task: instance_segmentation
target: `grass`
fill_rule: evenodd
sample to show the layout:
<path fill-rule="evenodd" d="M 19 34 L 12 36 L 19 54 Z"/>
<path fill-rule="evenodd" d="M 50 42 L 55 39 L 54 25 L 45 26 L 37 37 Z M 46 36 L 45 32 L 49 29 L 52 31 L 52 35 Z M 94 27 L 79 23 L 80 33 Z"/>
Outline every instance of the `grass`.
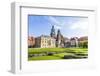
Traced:
<path fill-rule="evenodd" d="M 50 52 L 65 52 L 63 51 L 68 52 L 87 52 L 87 49 L 85 48 L 86 49 L 82 48 L 29 48 L 28 50 L 28 54 L 37 54 L 35 53 L 39 54 L 37 53 Z"/>
<path fill-rule="evenodd" d="M 47 56 L 40 56 L 32 57 L 28 57 L 29 62 L 30 61 L 35 60 L 52 60 L 63 59 L 61 58 L 65 56 L 63 55 L 72 56 L 82 57 L 83 55 L 87 57 L 88 51 L 88 49 L 86 48 L 29 48 L 28 51 L 28 55 L 35 54 L 39 54 L 51 52 L 55 52 L 56 53 L 51 56 L 45 55 Z"/>
<path fill-rule="evenodd" d="M 38 53 L 49 52 L 62 52 L 69 49 L 65 48 L 67 49 L 63 48 L 29 48 L 28 51 L 29 55 L 30 54 L 36 53 L 34 54 Z"/>
<path fill-rule="evenodd" d="M 28 59 L 29 61 L 34 60 L 53 60 L 62 59 L 60 57 L 52 56 L 40 56 L 38 57 L 31 57 Z"/>
<path fill-rule="evenodd" d="M 71 53 L 58 53 L 60 54 L 58 54 L 53 55 L 57 57 L 61 57 L 61 58 L 65 56 L 63 55 L 69 55 L 67 56 L 71 55 L 75 55 Z"/>

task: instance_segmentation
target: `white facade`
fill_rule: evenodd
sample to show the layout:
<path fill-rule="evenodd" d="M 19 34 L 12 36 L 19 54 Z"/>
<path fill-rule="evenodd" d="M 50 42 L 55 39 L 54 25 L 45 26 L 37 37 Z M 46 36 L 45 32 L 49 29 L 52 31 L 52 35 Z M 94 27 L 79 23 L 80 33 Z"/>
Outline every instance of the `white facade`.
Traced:
<path fill-rule="evenodd" d="M 56 47 L 55 43 L 56 45 L 56 39 L 53 38 L 49 36 L 43 36 L 45 35 L 38 37 L 36 40 L 36 47 L 45 48 L 55 48 Z"/>

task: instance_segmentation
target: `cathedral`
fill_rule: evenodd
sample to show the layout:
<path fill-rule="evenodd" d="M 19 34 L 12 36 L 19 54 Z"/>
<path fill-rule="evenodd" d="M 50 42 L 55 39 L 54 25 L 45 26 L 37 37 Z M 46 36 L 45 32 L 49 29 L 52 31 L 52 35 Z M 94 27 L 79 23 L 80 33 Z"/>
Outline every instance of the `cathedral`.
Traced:
<path fill-rule="evenodd" d="M 64 47 L 64 40 L 63 36 L 60 31 L 60 29 L 57 30 L 57 34 L 56 35 L 54 26 L 52 26 L 50 36 L 56 39 L 56 47 Z"/>
<path fill-rule="evenodd" d="M 28 40 L 28 47 L 35 47 L 39 48 L 37 47 L 42 48 L 56 48 L 54 47 L 63 48 L 76 47 L 78 47 L 79 42 L 83 41 L 87 39 L 87 37 L 85 37 L 86 39 L 83 38 L 79 39 L 77 37 L 73 37 L 69 39 L 70 38 L 64 37 L 63 36 L 61 33 L 60 29 L 56 30 L 55 30 L 54 26 L 52 26 L 51 31 L 49 36 L 47 35 L 42 35 L 38 37 L 34 38 L 35 37 L 29 37 Z"/>

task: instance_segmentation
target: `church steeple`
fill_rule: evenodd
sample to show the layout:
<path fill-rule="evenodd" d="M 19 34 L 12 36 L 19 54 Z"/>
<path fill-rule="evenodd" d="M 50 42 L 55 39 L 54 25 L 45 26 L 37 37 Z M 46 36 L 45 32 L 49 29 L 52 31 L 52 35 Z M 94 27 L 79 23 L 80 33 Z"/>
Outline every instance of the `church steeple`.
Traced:
<path fill-rule="evenodd" d="M 61 40 L 61 33 L 59 29 L 58 28 L 57 35 L 57 41 Z"/>
<path fill-rule="evenodd" d="M 61 33 L 59 29 L 58 30 L 57 35 L 61 35 Z"/>
<path fill-rule="evenodd" d="M 55 31 L 55 30 L 54 26 L 52 26 L 50 35 L 51 37 L 55 37 L 56 36 Z"/>
<path fill-rule="evenodd" d="M 61 29 L 58 29 L 57 34 L 57 44 L 56 42 L 57 46 L 57 47 L 61 47 L 62 41 L 62 36 L 60 30 Z"/>

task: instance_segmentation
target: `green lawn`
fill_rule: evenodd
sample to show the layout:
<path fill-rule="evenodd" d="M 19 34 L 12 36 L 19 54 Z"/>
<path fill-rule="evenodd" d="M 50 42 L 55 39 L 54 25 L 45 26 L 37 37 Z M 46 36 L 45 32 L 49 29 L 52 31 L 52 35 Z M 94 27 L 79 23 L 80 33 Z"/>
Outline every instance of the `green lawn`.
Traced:
<path fill-rule="evenodd" d="M 85 55 L 87 58 L 88 53 L 88 49 L 86 48 L 29 48 L 28 51 L 28 55 L 38 54 L 36 55 L 40 54 L 47 53 L 45 54 L 53 52 L 54 54 L 50 56 L 46 55 L 47 56 L 36 56 L 28 57 L 29 62 L 30 61 L 35 60 L 52 60 L 61 59 L 65 56 L 64 55 L 68 56 L 72 56 L 81 57 Z"/>
<path fill-rule="evenodd" d="M 69 49 L 67 48 L 29 48 L 28 51 L 29 54 L 37 53 L 48 52 L 60 52 L 67 51 Z"/>
<path fill-rule="evenodd" d="M 71 53 L 58 53 L 60 54 L 55 54 L 54 56 L 62 58 L 64 55 L 69 55 L 67 56 L 71 55 L 75 55 Z"/>
<path fill-rule="evenodd" d="M 60 57 L 52 56 L 40 56 L 38 57 L 31 57 L 28 59 L 29 61 L 34 60 L 53 60 L 62 59 Z"/>
<path fill-rule="evenodd" d="M 87 49 L 85 48 L 29 48 L 28 51 L 29 55 L 30 54 L 36 53 L 35 54 L 37 53 L 48 52 L 61 52 L 65 51 L 70 52 L 87 52 Z"/>

